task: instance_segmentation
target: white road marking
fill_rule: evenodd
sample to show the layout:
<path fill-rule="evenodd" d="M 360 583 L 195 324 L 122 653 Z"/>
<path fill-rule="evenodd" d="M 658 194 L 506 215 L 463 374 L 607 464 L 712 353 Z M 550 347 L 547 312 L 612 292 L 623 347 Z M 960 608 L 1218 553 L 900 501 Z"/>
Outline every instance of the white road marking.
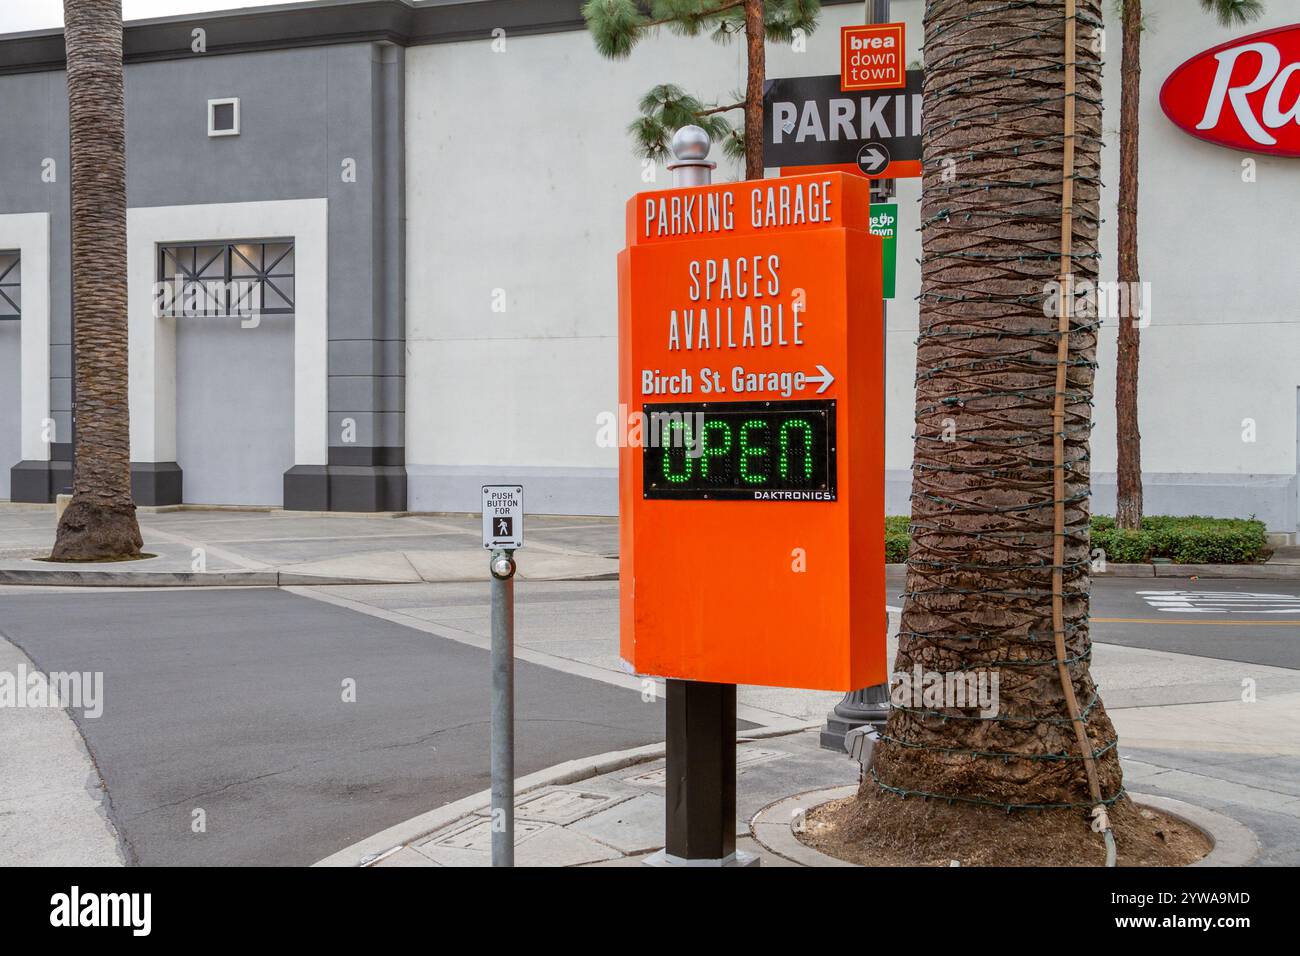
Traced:
<path fill-rule="evenodd" d="M 1211 613 L 1288 614 L 1300 612 L 1300 596 L 1270 593 L 1171 590 L 1167 591 L 1135 591 L 1155 610 L 1170 613 Z"/>

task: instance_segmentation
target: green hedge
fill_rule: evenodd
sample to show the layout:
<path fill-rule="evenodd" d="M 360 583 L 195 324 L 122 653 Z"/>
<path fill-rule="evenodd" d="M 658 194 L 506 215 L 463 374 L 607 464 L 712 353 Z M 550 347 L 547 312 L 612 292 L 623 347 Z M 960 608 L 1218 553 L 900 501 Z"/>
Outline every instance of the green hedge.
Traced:
<path fill-rule="evenodd" d="M 1225 519 L 1197 516 L 1184 517 L 1158 516 L 1145 517 L 1138 531 L 1116 529 L 1113 517 L 1096 516 L 1091 519 L 1091 548 L 1105 551 L 1106 561 L 1116 563 L 1147 563 L 1156 558 L 1182 564 L 1250 563 L 1264 560 L 1268 553 L 1264 523 L 1253 519 Z M 886 563 L 905 562 L 910 541 L 907 516 L 886 517 L 885 543 Z"/>
<path fill-rule="evenodd" d="M 1107 561 L 1118 563 L 1146 563 L 1160 557 L 1179 564 L 1248 563 L 1263 561 L 1268 554 L 1264 522 L 1252 519 L 1222 519 L 1198 516 L 1182 517 L 1158 516 L 1145 517 L 1139 530 L 1116 529 L 1113 517 L 1099 516 L 1092 519 L 1091 534 L 1092 548 L 1104 550 Z"/>
<path fill-rule="evenodd" d="M 908 549 L 910 545 L 909 522 L 909 516 L 887 516 L 885 520 L 885 556 L 886 563 L 902 563 L 906 561 Z"/>

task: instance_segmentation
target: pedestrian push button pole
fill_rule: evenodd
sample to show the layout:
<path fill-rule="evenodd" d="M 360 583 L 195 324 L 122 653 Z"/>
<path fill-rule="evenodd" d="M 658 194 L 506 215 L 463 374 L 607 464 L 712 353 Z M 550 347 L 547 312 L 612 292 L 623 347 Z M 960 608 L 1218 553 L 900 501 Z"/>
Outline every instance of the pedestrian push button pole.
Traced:
<path fill-rule="evenodd" d="M 514 607 L 513 581 L 515 572 L 514 550 L 523 546 L 522 487 L 517 485 L 484 485 L 482 489 L 483 545 L 492 552 L 489 567 L 491 578 L 491 663 L 492 685 L 491 716 L 491 802 L 492 866 L 514 866 L 514 828 L 513 811 L 514 789 Z"/>

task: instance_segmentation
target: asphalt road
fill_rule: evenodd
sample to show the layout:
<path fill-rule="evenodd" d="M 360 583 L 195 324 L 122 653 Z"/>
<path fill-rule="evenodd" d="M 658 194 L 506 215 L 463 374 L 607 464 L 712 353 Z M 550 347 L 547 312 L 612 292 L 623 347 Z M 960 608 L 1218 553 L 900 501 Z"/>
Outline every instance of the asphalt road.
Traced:
<path fill-rule="evenodd" d="M 1091 633 L 1094 641 L 1300 670 L 1300 581 L 1240 579 L 1113 578 L 1096 576 L 1092 582 Z M 887 599 L 893 606 L 902 606 L 903 574 L 890 572 L 887 579 Z"/>
<path fill-rule="evenodd" d="M 163 865 L 309 864 L 386 827 L 489 786 L 489 676 L 486 651 L 276 590 L 193 590 L 170 592 L 49 592 L 33 591 L 0 593 L 0 632 L 29 655 L 41 670 L 103 671 L 106 713 L 94 720 L 73 712 L 108 788 L 112 815 L 135 863 Z M 520 662 L 516 669 L 517 774 L 527 774 L 576 757 L 642 745 L 663 739 L 663 709 L 628 690 Z M 197 808 L 205 811 L 206 833 L 191 831 Z M 356 702 L 344 702 L 344 680 L 355 680 Z"/>
<path fill-rule="evenodd" d="M 0 633 L 24 650 L 40 669 L 104 672 L 105 716 L 90 720 L 73 711 L 110 794 L 111 813 L 133 861 L 145 864 L 308 864 L 402 820 L 488 787 L 488 655 L 480 649 L 287 592 L 264 589 L 205 589 L 137 592 L 57 591 L 0 588 Z M 1300 582 L 1098 578 L 1093 583 L 1093 637 L 1102 642 L 1300 669 Z M 662 740 L 664 711 L 629 690 L 521 662 L 517 664 L 518 774 L 524 774 L 578 757 Z M 889 603 L 901 604 L 902 576 L 889 575 Z M 454 586 L 444 593 L 424 587 L 429 603 L 457 600 Z M 561 614 L 539 633 L 554 638 L 567 634 Z M 207 832 L 193 833 L 194 810 L 204 810 Z M 343 701 L 346 680 L 356 681 L 356 702 Z"/>

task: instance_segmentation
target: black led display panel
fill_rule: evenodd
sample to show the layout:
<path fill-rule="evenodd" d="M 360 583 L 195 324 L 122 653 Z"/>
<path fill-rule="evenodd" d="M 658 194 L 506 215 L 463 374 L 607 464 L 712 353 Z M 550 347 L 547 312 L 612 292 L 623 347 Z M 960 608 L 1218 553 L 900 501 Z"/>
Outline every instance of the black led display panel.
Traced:
<path fill-rule="evenodd" d="M 835 400 L 776 400 L 754 402 L 644 403 L 643 466 L 643 496 L 648 499 L 830 501 L 836 499 L 836 445 Z"/>

